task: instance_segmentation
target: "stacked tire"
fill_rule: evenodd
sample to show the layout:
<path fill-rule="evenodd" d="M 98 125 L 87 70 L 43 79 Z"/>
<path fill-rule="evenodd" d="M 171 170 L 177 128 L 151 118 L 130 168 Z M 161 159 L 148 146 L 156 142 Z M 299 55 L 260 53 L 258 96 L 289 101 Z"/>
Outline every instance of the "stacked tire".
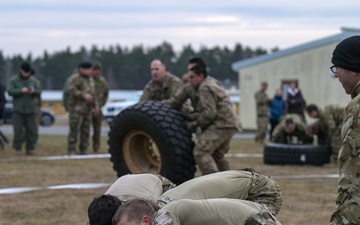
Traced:
<path fill-rule="evenodd" d="M 116 170 L 118 177 L 130 173 L 155 172 L 164 176 L 178 185 L 188 180 L 193 178 L 196 171 L 195 162 L 193 158 L 193 150 L 194 144 L 191 139 L 191 133 L 188 131 L 186 123 L 181 113 L 158 101 L 144 101 L 131 106 L 120 112 L 114 120 L 110 127 L 108 143 L 114 170 Z"/>
<path fill-rule="evenodd" d="M 269 143 L 264 146 L 264 163 L 274 165 L 305 165 L 303 164 L 320 166 L 330 162 L 330 151 L 328 146 L 307 144 L 287 144 Z"/>

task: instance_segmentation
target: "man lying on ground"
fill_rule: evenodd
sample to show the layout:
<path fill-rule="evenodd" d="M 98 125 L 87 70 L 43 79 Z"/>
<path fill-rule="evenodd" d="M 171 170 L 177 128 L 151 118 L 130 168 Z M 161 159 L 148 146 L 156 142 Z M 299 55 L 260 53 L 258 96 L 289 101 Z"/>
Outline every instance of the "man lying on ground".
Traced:
<path fill-rule="evenodd" d="M 176 186 L 166 178 L 154 173 L 153 174 L 142 173 L 144 174 L 130 174 L 122 176 L 115 181 L 104 194 L 100 196 L 93 199 L 88 208 L 88 216 L 90 225 L 111 225 L 111 220 L 116 211 L 120 206 L 123 203 L 131 199 L 141 198 L 149 200 L 155 202 L 161 194 L 170 189 Z"/>
<path fill-rule="evenodd" d="M 281 189 L 274 180 L 258 173 L 252 169 L 248 168 L 243 170 L 233 170 L 220 172 L 195 178 L 165 192 L 160 196 L 159 188 L 153 188 L 150 182 L 143 180 L 133 180 L 133 182 L 123 179 L 118 178 L 117 185 L 113 184 L 105 194 L 121 193 L 120 197 L 122 202 L 135 198 L 135 194 L 129 195 L 125 192 L 141 190 L 147 194 L 136 194 L 140 198 L 144 198 L 155 203 L 154 196 L 159 195 L 156 203 L 162 207 L 169 203 L 182 199 L 192 199 L 197 200 L 215 198 L 227 198 L 248 200 L 256 202 L 269 209 L 270 213 L 277 214 L 281 208 L 282 200 Z M 104 195 L 96 199 L 90 204 L 88 212 L 90 225 L 107 225 L 115 213 L 116 209 L 122 204 L 114 200 L 114 196 Z M 96 222 L 101 220 L 107 223 Z M 120 182 L 125 182 L 128 184 L 120 184 Z M 158 194 L 151 193 L 152 190 Z"/>
<path fill-rule="evenodd" d="M 156 203 L 161 207 L 172 202 L 182 199 L 192 199 L 196 200 L 218 198 L 226 198 L 247 200 L 267 206 L 270 212 L 277 215 L 282 205 L 282 195 L 281 190 L 277 183 L 272 179 L 264 175 L 260 174 L 251 168 L 247 168 L 242 170 L 231 170 L 210 174 L 192 179 L 162 194 L 158 199 Z"/>
<path fill-rule="evenodd" d="M 200 200 L 195 200 L 185 199 L 176 201 L 169 204 L 160 209 L 150 201 L 142 199 L 136 199 L 128 201 L 119 207 L 113 218 L 112 224 L 115 225 L 281 225 L 274 215 L 266 209 L 266 206 L 253 202 L 237 199 L 215 198 L 216 199 Z"/>

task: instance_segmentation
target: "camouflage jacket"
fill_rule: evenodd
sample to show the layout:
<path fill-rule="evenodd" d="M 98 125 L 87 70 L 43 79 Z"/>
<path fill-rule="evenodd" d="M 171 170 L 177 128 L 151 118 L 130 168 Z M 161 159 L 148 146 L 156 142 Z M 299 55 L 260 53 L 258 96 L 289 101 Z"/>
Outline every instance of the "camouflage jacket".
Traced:
<path fill-rule="evenodd" d="M 356 156 L 360 156 L 360 97 L 360 81 L 354 90 L 351 95 L 352 99 L 350 103 L 346 107 L 344 113 L 342 130 L 341 131 L 342 145 L 339 154 L 339 160 L 342 161 L 350 158 Z"/>
<path fill-rule="evenodd" d="M 195 112 L 199 112 L 198 106 L 199 104 L 199 98 L 197 93 L 191 85 L 192 84 L 188 83 L 178 90 L 175 94 L 171 96 L 171 98 L 164 101 L 163 100 L 164 103 L 169 105 L 173 108 L 179 110 L 182 106 L 187 100 L 190 100 L 192 108 L 193 108 Z M 220 82 L 214 78 L 207 75 L 207 79 L 212 80 L 218 84 L 220 86 L 221 86 Z"/>
<path fill-rule="evenodd" d="M 199 110 L 199 115 L 196 120 L 196 125 L 201 127 L 203 130 L 210 126 L 214 128 L 239 128 L 239 122 L 229 97 L 221 86 L 220 86 L 212 79 L 205 78 L 202 82 L 199 87 L 197 91 L 198 101 L 198 106 L 195 108 Z"/>
<path fill-rule="evenodd" d="M 170 212 L 166 211 L 157 211 L 154 216 L 154 220 L 152 221 L 152 225 L 173 225 L 173 221 Z"/>
<path fill-rule="evenodd" d="M 96 97 L 97 103 L 98 101 L 99 107 L 100 107 L 104 106 L 108 98 L 109 90 L 108 83 L 104 77 L 102 76 L 98 77 L 94 77 L 95 87 Z"/>
<path fill-rule="evenodd" d="M 307 128 L 305 124 L 302 120 L 300 116 L 296 114 L 287 114 L 281 118 L 280 123 L 276 126 L 274 131 L 272 137 L 271 141 L 276 143 L 293 144 L 299 144 L 312 143 L 313 139 L 312 135 L 307 131 Z M 296 127 L 294 131 L 291 133 L 286 133 L 284 127 L 285 129 L 285 120 L 292 118 L 294 122 Z"/>
<path fill-rule="evenodd" d="M 90 113 L 93 107 L 98 106 L 97 99 L 96 101 L 95 94 L 96 96 L 95 89 L 95 84 L 93 78 L 90 76 L 81 75 L 78 73 L 76 73 L 70 76 L 68 83 L 68 91 L 67 89 L 68 97 L 68 101 L 67 105 L 69 110 L 81 113 Z M 83 96 L 87 93 L 91 94 L 94 98 L 92 102 L 87 102 Z"/>
<path fill-rule="evenodd" d="M 36 100 L 36 96 L 40 96 L 41 94 L 41 89 L 39 85 L 39 81 L 36 78 L 32 77 L 28 77 L 27 79 L 23 79 L 20 74 L 17 74 L 12 77 L 8 82 L 7 87 L 7 91 L 9 95 L 13 97 L 13 112 L 25 114 L 31 114 L 35 112 L 35 108 L 37 103 Z M 31 88 L 35 89 L 33 94 L 25 94 L 21 91 L 23 87 Z"/>
<path fill-rule="evenodd" d="M 318 116 L 318 122 L 319 128 L 327 137 L 331 137 L 335 130 L 342 125 L 343 120 L 344 108 L 339 106 L 331 105 L 329 105 L 324 108 L 324 111 L 320 110 L 319 109 Z"/>
<path fill-rule="evenodd" d="M 260 90 L 261 91 L 256 92 L 255 94 L 256 106 L 257 112 L 257 116 L 269 116 L 269 104 L 270 102 L 268 96 L 265 92 Z"/>
<path fill-rule="evenodd" d="M 140 101 L 153 100 L 160 101 L 168 99 L 173 95 L 174 95 L 176 91 L 183 87 L 181 80 L 177 77 L 169 73 L 168 73 L 165 78 L 163 85 L 161 86 L 158 84 L 153 80 L 149 81 L 145 87 L 143 91 L 143 93 L 140 99 Z"/>

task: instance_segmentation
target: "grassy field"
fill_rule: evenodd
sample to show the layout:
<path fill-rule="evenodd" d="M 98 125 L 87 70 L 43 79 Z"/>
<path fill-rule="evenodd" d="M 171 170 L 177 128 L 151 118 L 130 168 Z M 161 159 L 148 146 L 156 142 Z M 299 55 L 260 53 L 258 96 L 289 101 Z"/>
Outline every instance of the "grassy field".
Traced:
<path fill-rule="evenodd" d="M 87 208 L 93 197 L 100 195 L 108 188 L 92 189 L 43 190 L 17 194 L 6 194 L 0 195 L 0 225 L 18 225 L 22 224 L 31 225 L 51 224 L 58 225 L 85 225 L 87 220 Z M 55 185 L 86 183 L 111 183 L 117 178 L 109 159 L 94 159 L 45 161 L 29 160 L 24 154 L 19 155 L 10 150 L 0 153 L 0 188 L 21 187 L 45 187 Z M 330 216 L 335 207 L 335 203 L 337 184 L 337 179 L 276 179 L 283 191 L 284 204 L 277 218 L 285 225 L 307 225 L 328 224 Z M 318 174 L 332 174 L 337 173 L 337 165 L 328 164 L 321 167 L 309 166 L 271 166 L 263 164 L 262 158 L 229 158 L 232 168 L 252 167 L 262 173 L 269 175 L 295 175 Z M 66 151 L 66 136 L 47 136 L 40 136 L 35 156 L 56 155 L 64 155 Z M 262 153 L 262 146 L 250 140 L 232 140 L 230 153 Z M 107 153 L 106 137 L 103 138 L 101 153 Z M 4 159 L 19 159 L 13 161 Z"/>

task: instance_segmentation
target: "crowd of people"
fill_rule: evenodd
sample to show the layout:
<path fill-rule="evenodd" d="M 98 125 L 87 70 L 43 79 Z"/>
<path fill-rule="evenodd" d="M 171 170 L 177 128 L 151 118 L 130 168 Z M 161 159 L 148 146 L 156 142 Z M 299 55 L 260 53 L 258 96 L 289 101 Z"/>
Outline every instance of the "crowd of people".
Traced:
<path fill-rule="evenodd" d="M 360 180 L 358 174 L 360 174 L 360 143 L 359 139 L 360 131 L 360 120 L 359 120 L 360 108 L 360 36 L 352 36 L 341 41 L 334 49 L 331 62 L 334 65 L 329 68 L 339 80 L 347 94 L 351 95 L 351 100 L 346 107 L 342 107 L 335 105 L 328 105 L 321 109 L 316 105 L 312 104 L 306 105 L 306 101 L 303 98 L 301 92 L 294 83 L 291 84 L 284 104 L 280 104 L 276 98 L 270 99 L 266 93 L 267 84 L 262 82 L 260 91 L 255 94 L 257 109 L 258 130 L 255 141 L 263 143 L 266 135 L 269 121 L 269 113 L 271 118 L 279 119 L 271 122 L 272 128 L 270 131 L 270 141 L 289 144 L 313 143 L 313 136 L 316 135 L 317 144 L 327 145 L 331 148 L 332 158 L 339 166 L 340 175 L 338 189 L 338 196 L 336 200 L 336 210 L 332 215 L 330 221 L 330 225 L 351 224 L 359 224 L 360 220 L 358 214 L 360 211 L 360 204 L 357 200 L 360 196 L 359 186 Z M 305 111 L 310 118 L 317 119 L 314 123 L 306 125 L 304 113 Z M 278 124 L 273 128 L 277 120 Z"/>
<path fill-rule="evenodd" d="M 332 161 L 337 163 L 337 157 L 341 143 L 341 132 L 344 107 L 336 105 L 326 105 L 323 110 L 314 104 L 307 104 L 300 90 L 294 81 L 290 84 L 284 99 L 281 88 L 277 89 L 273 98 L 269 98 L 266 92 L 267 88 L 267 84 L 263 82 L 259 91 L 255 93 L 255 97 L 257 108 L 257 123 L 258 129 L 255 141 L 263 144 L 267 134 L 269 134 L 269 140 L 274 143 L 295 144 L 317 144 L 329 146 L 332 153 Z M 314 118 L 316 122 L 306 123 L 305 112 L 309 118 Z M 267 128 L 270 123 L 270 130 Z"/>

